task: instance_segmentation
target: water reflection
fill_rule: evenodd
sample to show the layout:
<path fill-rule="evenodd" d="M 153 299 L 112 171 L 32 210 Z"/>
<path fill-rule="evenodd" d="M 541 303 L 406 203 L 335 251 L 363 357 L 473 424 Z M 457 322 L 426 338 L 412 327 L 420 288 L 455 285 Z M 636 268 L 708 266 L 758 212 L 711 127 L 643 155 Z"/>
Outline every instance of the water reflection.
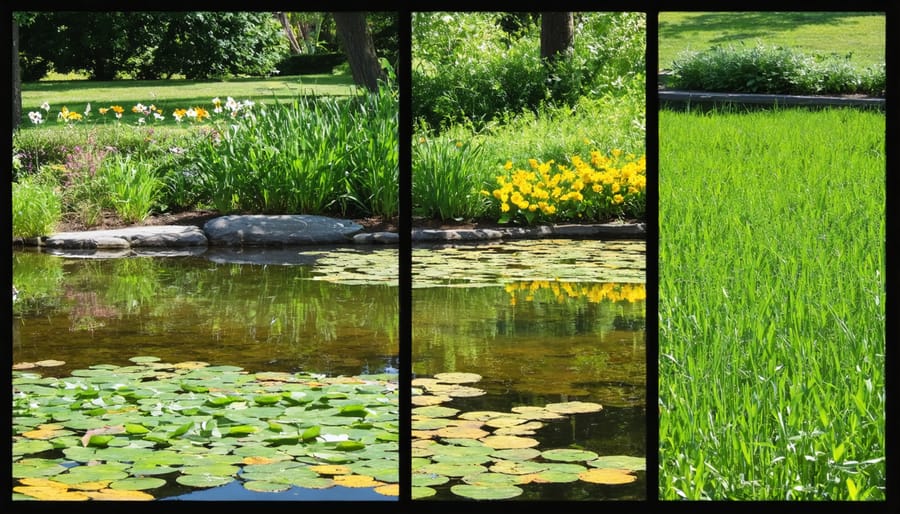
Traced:
<path fill-rule="evenodd" d="M 540 441 L 540 448 L 584 448 L 602 455 L 644 456 L 646 407 L 646 303 L 644 243 L 640 241 L 554 241 L 542 240 L 473 245 L 459 244 L 413 249 L 412 331 L 412 366 L 415 377 L 429 377 L 448 372 L 473 373 L 483 377 L 476 385 L 487 393 L 483 396 L 453 399 L 441 405 L 464 412 L 477 411 L 509 412 L 516 407 L 575 401 L 595 402 L 604 406 L 602 412 L 576 415 L 561 421 L 548 422 L 534 437 Z M 638 480 L 627 485 L 607 486 L 581 482 L 561 484 L 529 484 L 518 500 L 637 500 L 645 498 L 644 471 L 637 471 Z M 436 494 L 427 500 L 460 500 L 450 490 L 458 479 L 435 487 Z"/>
<path fill-rule="evenodd" d="M 124 365 L 132 356 L 151 355 L 173 363 L 189 360 L 238 365 L 248 370 L 307 371 L 331 375 L 373 373 L 398 366 L 398 293 L 395 285 L 377 283 L 348 285 L 325 280 L 310 266 L 275 266 L 213 262 L 201 257 L 94 259 L 69 259 L 36 252 L 13 252 L 14 283 L 21 293 L 13 309 L 13 360 L 17 362 L 53 359 L 67 362 L 63 367 L 42 369 L 42 375 L 62 376 L 70 371 L 102 363 Z"/>

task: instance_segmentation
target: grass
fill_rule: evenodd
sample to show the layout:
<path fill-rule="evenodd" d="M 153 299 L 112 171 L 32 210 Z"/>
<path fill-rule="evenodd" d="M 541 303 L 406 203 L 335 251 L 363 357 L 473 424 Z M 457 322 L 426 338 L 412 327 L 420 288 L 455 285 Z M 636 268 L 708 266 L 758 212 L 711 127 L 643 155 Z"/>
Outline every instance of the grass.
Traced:
<path fill-rule="evenodd" d="M 829 109 L 820 111 L 780 110 L 742 114 L 724 111 L 706 113 L 660 112 L 659 219 L 659 306 L 660 496 L 664 499 L 807 500 L 877 500 L 885 498 L 885 121 L 884 113 Z"/>
<path fill-rule="evenodd" d="M 170 125 L 175 123 L 170 114 L 174 109 L 200 106 L 211 110 L 212 98 L 220 97 L 223 101 L 229 96 L 238 101 L 249 100 L 256 102 L 290 101 L 300 96 L 347 96 L 357 91 L 349 75 L 321 75 L 290 76 L 267 78 L 238 78 L 226 80 L 197 81 L 193 80 L 154 80 L 102 81 L 72 80 L 31 82 L 22 84 L 22 98 L 23 114 L 21 128 L 26 129 L 33 126 L 27 116 L 30 111 L 39 111 L 44 101 L 51 106 L 50 117 L 55 119 L 56 113 L 64 106 L 75 112 L 83 112 L 87 104 L 91 104 L 95 119 L 98 107 L 120 105 L 126 109 L 126 116 L 131 115 L 130 108 L 139 103 L 146 105 L 153 104 L 164 110 Z"/>
<path fill-rule="evenodd" d="M 737 45 L 742 42 L 753 47 L 758 41 L 770 45 L 788 46 L 805 53 L 836 54 L 844 56 L 852 51 L 851 62 L 860 68 L 885 62 L 886 36 L 886 18 L 884 13 L 866 12 L 825 12 L 808 11 L 800 12 L 659 12 L 659 69 L 669 69 L 683 51 L 702 51 L 716 45 Z"/>

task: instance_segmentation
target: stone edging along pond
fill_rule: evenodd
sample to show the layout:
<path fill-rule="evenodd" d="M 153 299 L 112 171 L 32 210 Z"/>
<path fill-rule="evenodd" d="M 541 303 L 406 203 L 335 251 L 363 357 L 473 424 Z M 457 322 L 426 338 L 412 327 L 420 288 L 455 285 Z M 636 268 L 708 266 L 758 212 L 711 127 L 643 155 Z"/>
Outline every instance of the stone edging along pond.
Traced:
<path fill-rule="evenodd" d="M 58 250 L 96 251 L 129 254 L 135 249 L 145 249 L 157 253 L 178 249 L 193 253 L 212 247 L 238 248 L 257 247 L 287 247 L 301 245 L 366 244 L 399 244 L 400 238 L 396 232 L 363 232 L 363 227 L 354 221 L 314 215 L 229 215 L 214 218 L 206 222 L 202 228 L 190 225 L 162 225 L 76 232 L 62 232 L 43 238 L 18 242 L 26 245 Z M 566 238 L 630 239 L 646 237 L 645 223 L 605 223 L 601 224 L 565 224 L 528 227 L 508 227 L 475 229 L 414 229 L 411 233 L 411 242 L 468 241 L 559 237 Z"/>

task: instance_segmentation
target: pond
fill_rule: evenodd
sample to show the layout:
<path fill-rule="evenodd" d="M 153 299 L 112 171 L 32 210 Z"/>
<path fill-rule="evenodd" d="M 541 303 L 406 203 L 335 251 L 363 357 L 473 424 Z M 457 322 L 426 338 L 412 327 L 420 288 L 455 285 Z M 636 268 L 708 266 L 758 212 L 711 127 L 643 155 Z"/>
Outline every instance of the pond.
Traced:
<path fill-rule="evenodd" d="M 211 252 L 200 256 L 111 258 L 107 259 L 63 257 L 36 251 L 13 251 L 13 282 L 19 293 L 14 304 L 12 354 L 15 371 L 42 378 L 25 378 L 19 387 L 46 392 L 49 380 L 95 380 L 100 373 L 119 373 L 115 380 L 130 385 L 134 367 L 153 365 L 154 381 L 163 370 L 160 363 L 185 364 L 165 367 L 166 374 L 187 372 L 177 380 L 191 379 L 214 392 L 222 376 L 238 376 L 239 384 L 253 383 L 258 402 L 260 391 L 270 391 L 273 383 L 288 383 L 297 395 L 316 396 L 321 406 L 346 393 L 335 389 L 350 386 L 329 383 L 327 377 L 375 377 L 371 382 L 395 391 L 399 364 L 397 271 L 398 249 L 389 247 L 370 249 L 331 247 L 311 247 L 287 253 L 246 252 L 238 256 Z M 275 488 L 251 492 L 235 482 L 219 487 L 195 487 L 176 484 L 170 475 L 167 484 L 151 490 L 155 499 L 277 500 L 396 500 L 396 496 L 376 494 L 372 488 L 329 487 L 318 491 L 319 483 L 274 494 Z M 357 425 L 339 429 L 359 435 L 369 448 L 385 448 Z M 397 482 L 397 440 L 378 458 L 391 460 L 392 481 Z M 293 398 L 282 398 L 279 418 L 305 404 Z M 191 391 L 174 390 L 172 403 L 188 403 Z M 203 423 L 216 418 L 222 428 L 223 413 L 211 408 Z M 260 419 L 242 420 L 243 425 L 270 429 Z M 322 419 L 322 433 L 338 430 L 333 421 Z M 72 417 L 79 413 L 52 414 L 45 422 Z M 148 371 L 143 369 L 135 387 L 149 383 Z M 388 414 L 396 436 L 397 405 Z M 101 387 L 99 402 L 116 402 L 122 395 L 105 398 Z M 293 430 L 309 428 L 300 423 L 281 422 Z M 169 391 L 161 378 L 154 391 Z M 53 441 L 59 447 L 68 444 L 59 434 Z M 39 457 L 59 457 L 59 452 L 44 452 Z M 305 381 L 316 385 L 296 393 Z M 210 373 L 202 376 L 201 365 L 209 365 Z M 109 408 L 103 419 L 116 417 Z M 204 435 L 191 429 L 194 439 Z M 253 264 L 249 262 L 276 262 L 280 264 Z M 358 391 L 369 386 L 353 385 Z"/>
<path fill-rule="evenodd" d="M 413 498 L 424 500 L 458 500 L 488 498 L 524 500 L 638 500 L 646 498 L 645 463 L 646 444 L 645 249 L 644 241 L 542 240 L 413 247 L 412 291 L 413 421 Z"/>
<path fill-rule="evenodd" d="M 374 501 L 396 500 L 396 491 L 385 495 L 370 485 L 334 486 L 335 473 L 376 477 L 394 486 L 398 483 L 397 446 L 408 438 L 397 434 L 396 404 L 384 411 L 382 403 L 395 400 L 400 358 L 397 248 L 312 247 L 301 250 L 99 259 L 13 251 L 13 280 L 20 293 L 14 305 L 12 351 L 17 389 L 30 392 L 14 400 L 15 433 L 29 432 L 29 439 L 13 445 L 34 474 L 47 473 L 45 466 L 85 461 L 130 450 L 135 438 L 106 432 L 132 397 L 141 406 L 150 390 L 180 407 L 170 424 L 126 421 L 120 426 L 150 430 L 151 441 L 193 455 L 200 449 L 226 473 L 241 464 L 243 482 L 221 477 L 222 485 L 185 480 L 175 483 L 176 474 L 161 475 L 168 483 L 151 489 L 154 498 L 167 500 Z M 484 497 L 485 490 L 517 500 L 632 500 L 645 498 L 645 247 L 643 241 L 541 240 L 414 246 L 412 255 L 413 499 L 460 500 Z M 322 457 L 328 478 L 305 475 L 284 463 L 233 461 L 255 442 L 298 442 L 315 449 L 296 461 L 322 470 Z M 351 463 L 334 445 L 364 443 L 366 459 Z M 50 390 L 46 420 L 25 405 Z M 295 477 L 287 491 L 269 478 L 277 465 L 277 475 Z M 209 445 L 206 438 L 228 429 L 237 435 Z M 83 412 L 105 420 L 101 428 L 76 417 Z M 219 391 L 243 386 L 241 401 Z M 121 487 L 151 487 L 132 478 L 121 480 Z M 364 403 L 372 416 L 354 419 Z M 173 453 L 156 450 L 154 459 Z M 82 396 L 64 396 L 72 388 Z M 342 376 L 363 382 L 340 382 Z"/>

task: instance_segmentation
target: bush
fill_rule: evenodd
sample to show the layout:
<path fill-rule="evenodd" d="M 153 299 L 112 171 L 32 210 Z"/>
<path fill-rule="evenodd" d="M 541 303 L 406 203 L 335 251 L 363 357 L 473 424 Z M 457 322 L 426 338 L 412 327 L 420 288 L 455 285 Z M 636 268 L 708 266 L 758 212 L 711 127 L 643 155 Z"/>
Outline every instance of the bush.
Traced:
<path fill-rule="evenodd" d="M 277 64 L 276 68 L 281 76 L 286 76 L 312 74 L 330 74 L 336 66 L 346 62 L 346 55 L 338 53 L 323 53 L 321 54 L 291 55 L 287 57 Z"/>
<path fill-rule="evenodd" d="M 599 96 L 622 93 L 634 77 L 644 77 L 645 13 L 575 13 L 575 38 L 572 57 L 558 60 L 549 70 L 540 57 L 540 28 L 534 17 L 516 17 L 513 24 L 509 13 L 465 13 L 423 12 L 413 14 L 412 114 L 414 118 L 425 123 L 434 130 L 459 122 L 475 123 L 476 129 L 505 114 L 536 110 L 546 102 L 573 106 L 582 95 Z"/>
<path fill-rule="evenodd" d="M 60 220 L 62 209 L 61 201 L 52 186 L 40 183 L 29 178 L 26 178 L 12 184 L 12 199 L 13 237 L 22 238 L 32 238 L 51 234 Z"/>
<path fill-rule="evenodd" d="M 848 56 L 842 59 L 834 55 L 825 56 L 821 55 L 810 56 L 784 47 L 758 44 L 754 47 L 717 46 L 702 52 L 687 52 L 673 63 L 674 76 L 670 83 L 673 88 L 707 91 L 722 91 L 744 93 L 783 94 L 838 94 L 861 93 L 876 95 L 884 93 L 884 68 L 875 67 L 860 71 L 851 65 Z"/>

